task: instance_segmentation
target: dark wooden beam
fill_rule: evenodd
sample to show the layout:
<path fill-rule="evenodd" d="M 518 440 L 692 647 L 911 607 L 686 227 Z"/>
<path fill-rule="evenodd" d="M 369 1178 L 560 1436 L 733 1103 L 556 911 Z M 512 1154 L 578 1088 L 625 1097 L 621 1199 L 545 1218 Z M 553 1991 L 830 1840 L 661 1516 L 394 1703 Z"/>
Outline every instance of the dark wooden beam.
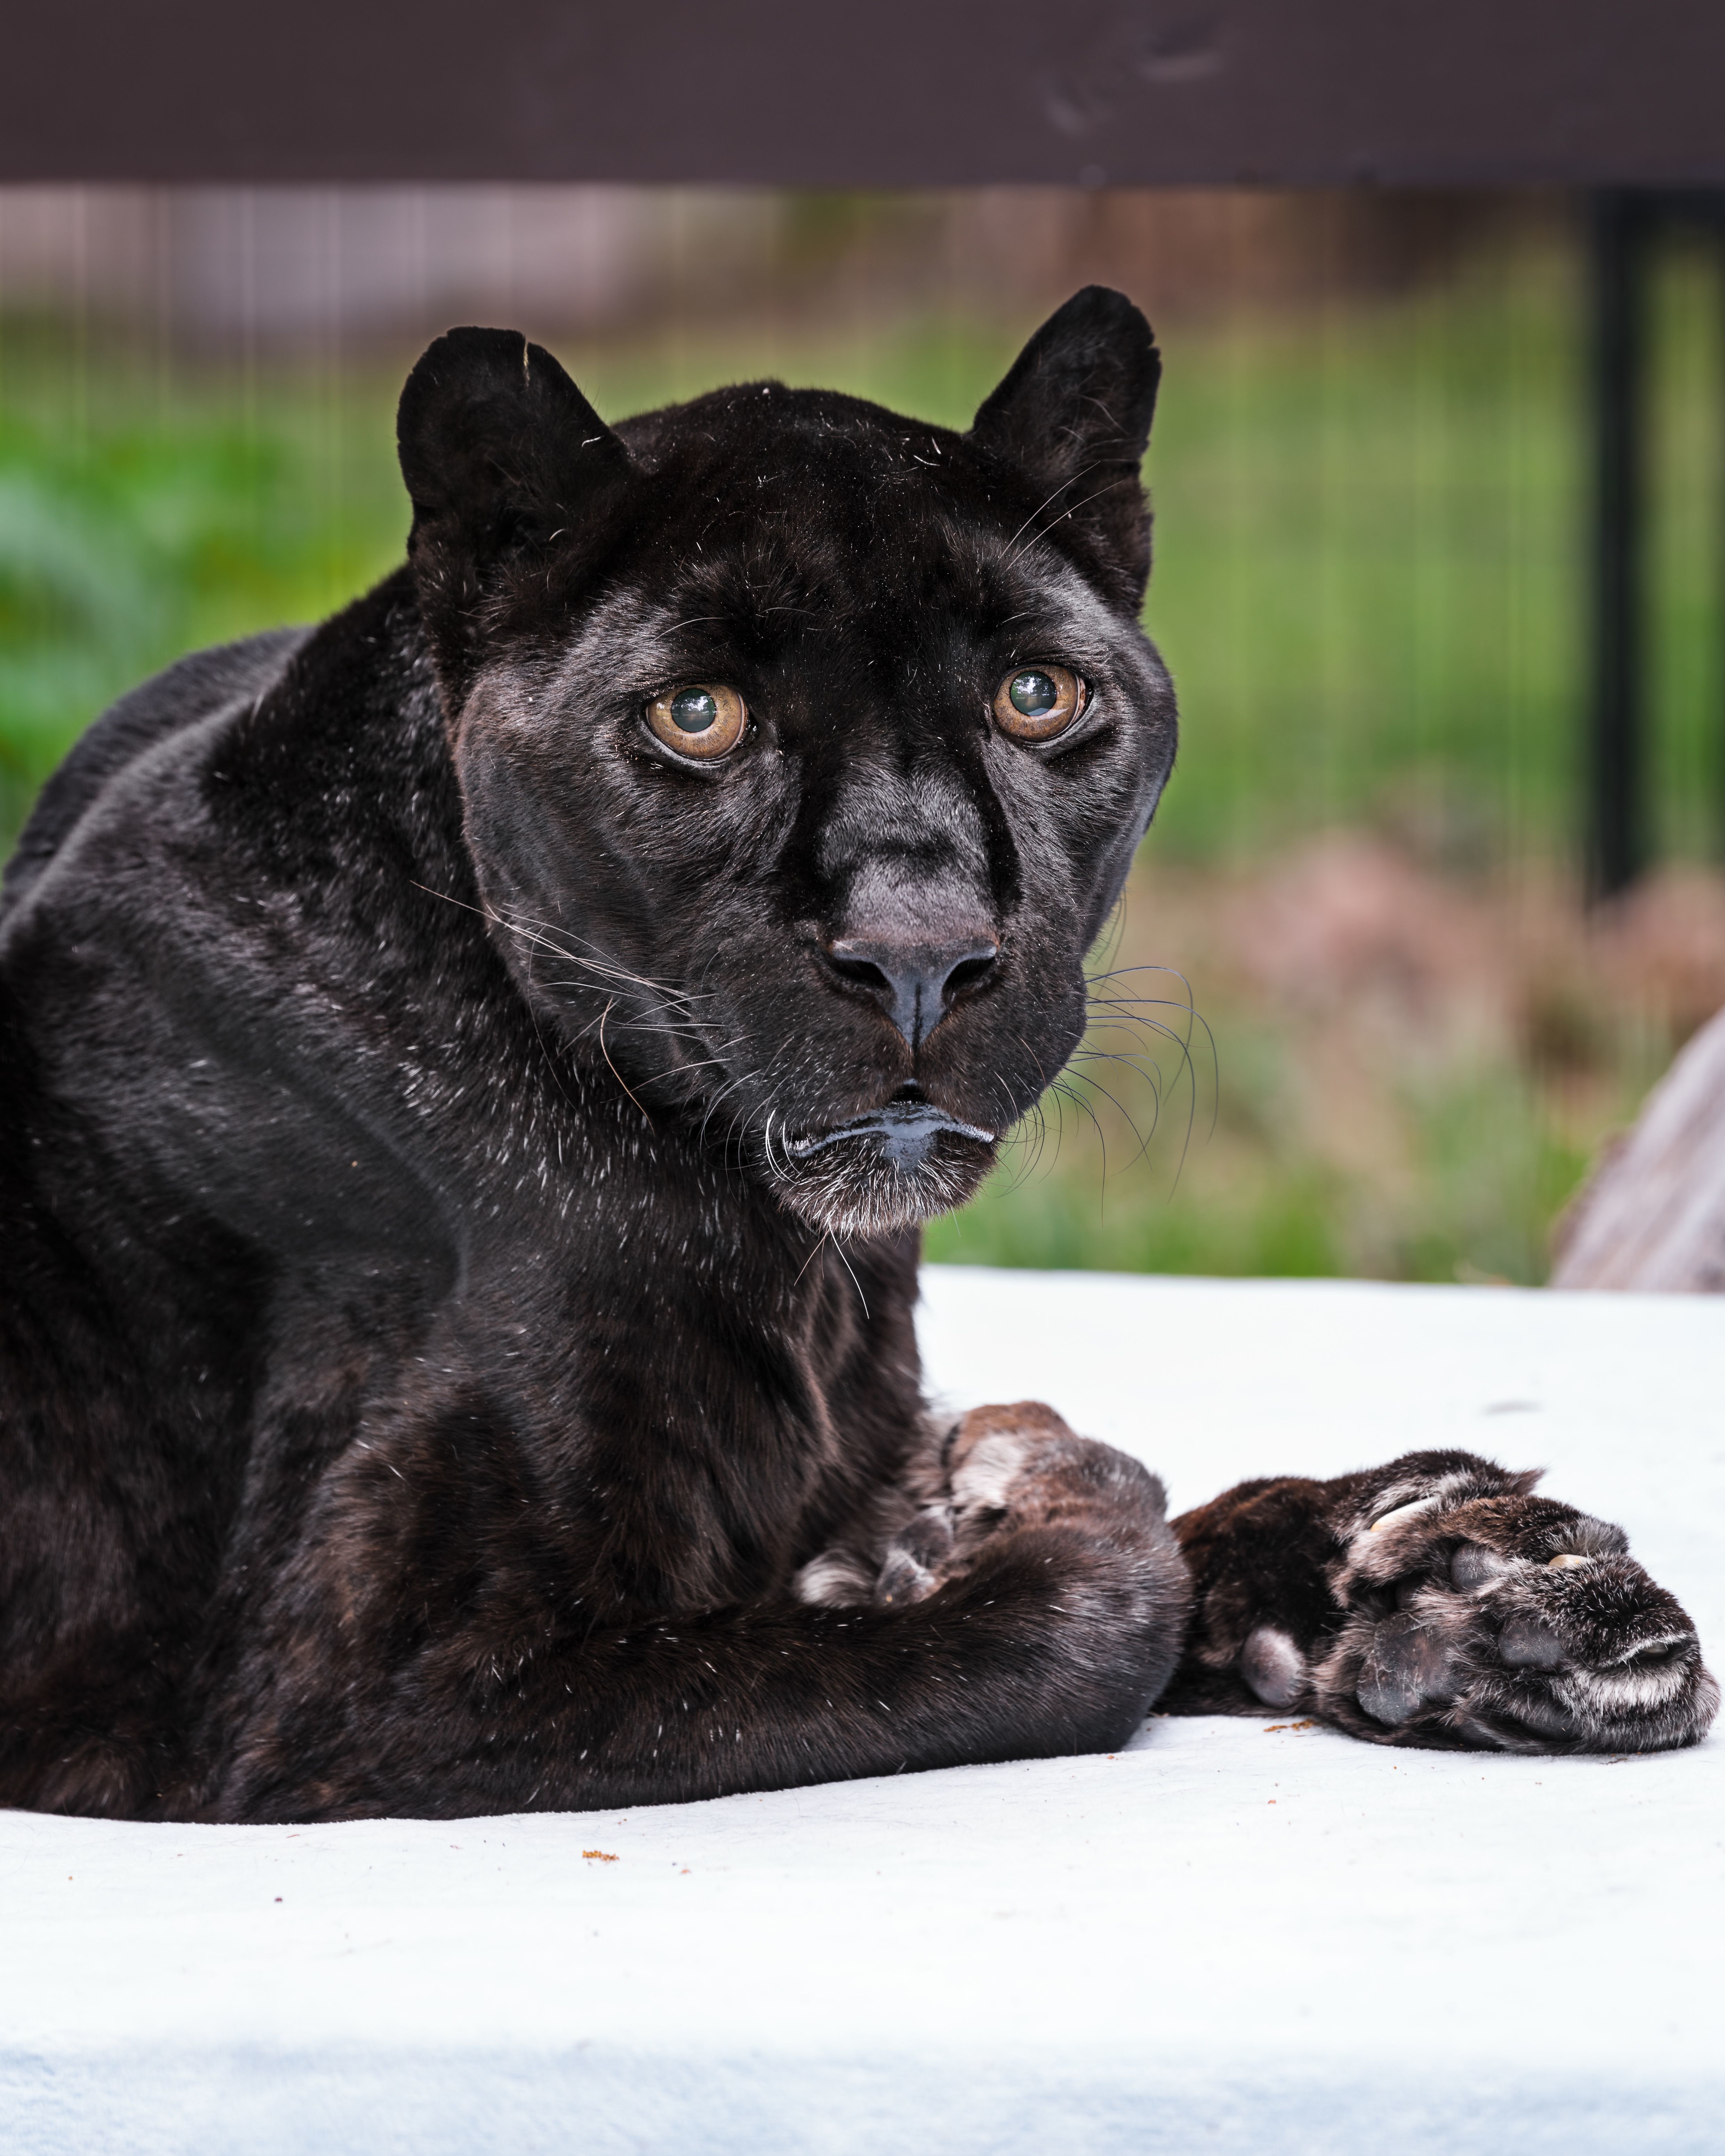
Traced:
<path fill-rule="evenodd" d="M 10 9 L 0 74 L 0 180 L 254 182 L 541 179 L 891 187 L 995 183 L 1725 184 L 1725 9 L 1714 0 L 298 0 L 290 8 L 224 0 L 71 0 Z"/>

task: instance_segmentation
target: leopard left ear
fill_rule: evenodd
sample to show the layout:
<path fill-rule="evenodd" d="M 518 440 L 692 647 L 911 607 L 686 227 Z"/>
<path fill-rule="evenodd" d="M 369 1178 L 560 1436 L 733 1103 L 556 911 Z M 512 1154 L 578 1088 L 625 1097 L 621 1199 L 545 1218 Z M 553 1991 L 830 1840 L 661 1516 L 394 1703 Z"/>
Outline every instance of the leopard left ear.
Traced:
<path fill-rule="evenodd" d="M 1071 544 L 1117 602 L 1135 612 L 1142 602 L 1150 567 L 1150 521 L 1140 475 L 1160 381 L 1161 361 L 1149 325 L 1142 312 L 1121 293 L 1095 285 L 1081 290 L 1041 326 L 975 417 L 970 439 L 1024 473 L 1041 504 L 1033 527 Z"/>

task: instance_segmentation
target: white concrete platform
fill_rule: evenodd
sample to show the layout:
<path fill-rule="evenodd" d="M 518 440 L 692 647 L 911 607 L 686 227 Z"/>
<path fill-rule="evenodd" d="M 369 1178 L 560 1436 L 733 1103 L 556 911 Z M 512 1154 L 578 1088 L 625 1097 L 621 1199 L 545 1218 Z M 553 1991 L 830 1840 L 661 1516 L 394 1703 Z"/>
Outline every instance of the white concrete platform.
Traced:
<path fill-rule="evenodd" d="M 982 1768 L 618 1814 L 288 1829 L 162 1829 L 0 1814 L 0 2144 L 13 2156 L 516 2156 L 939 2151 L 941 2156 L 1189 2152 L 1717 2151 L 1725 2143 L 1725 1743 L 1653 1760 L 1552 1761 L 1389 1752 L 1265 1721 L 1155 1721 L 1122 1757 Z M 1036 1394 L 1163 1470 L 1178 1507 L 1255 1471 L 1332 1471 L 1439 1441 L 1549 1468 L 1553 1491 L 1621 1523 L 1725 1662 L 1725 1301 L 1320 1284 L 1232 1284 L 952 1270 L 928 1274 L 923 1337 L 932 1378 L 955 1403 Z"/>

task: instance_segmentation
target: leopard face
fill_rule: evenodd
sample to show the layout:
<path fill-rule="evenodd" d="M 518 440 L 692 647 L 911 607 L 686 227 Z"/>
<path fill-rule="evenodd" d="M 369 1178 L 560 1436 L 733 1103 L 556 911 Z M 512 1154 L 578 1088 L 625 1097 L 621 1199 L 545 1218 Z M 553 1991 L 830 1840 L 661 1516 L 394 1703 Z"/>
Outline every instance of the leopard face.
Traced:
<path fill-rule="evenodd" d="M 402 400 L 402 459 L 417 511 L 411 555 L 434 646 L 475 868 L 495 937 L 541 1020 L 606 1062 L 645 1108 L 691 1120 L 808 1222 L 843 1234 L 904 1227 L 970 1196 L 1005 1134 L 1066 1062 L 1086 1024 L 1084 958 L 1115 900 L 1171 767 L 1177 730 L 1172 684 L 1137 619 L 1148 567 L 1148 519 L 1138 475 L 1158 373 L 1147 325 L 1119 295 L 1091 290 L 1052 318 L 963 435 L 845 397 L 757 382 L 607 429 L 548 354 L 500 331 L 452 331 L 421 361 Z"/>

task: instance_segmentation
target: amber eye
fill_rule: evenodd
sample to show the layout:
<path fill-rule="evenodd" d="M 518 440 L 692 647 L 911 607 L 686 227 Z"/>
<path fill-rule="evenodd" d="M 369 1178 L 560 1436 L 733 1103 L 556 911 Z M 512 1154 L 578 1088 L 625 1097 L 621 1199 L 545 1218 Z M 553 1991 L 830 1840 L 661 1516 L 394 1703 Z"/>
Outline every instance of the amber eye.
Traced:
<path fill-rule="evenodd" d="M 747 719 L 747 707 L 737 691 L 723 685 L 698 685 L 679 689 L 655 699 L 646 708 L 646 720 L 658 739 L 680 754 L 696 759 L 709 760 L 726 755 L 741 740 Z"/>
<path fill-rule="evenodd" d="M 1085 701 L 1083 684 L 1078 676 L 1065 668 L 1051 665 L 1025 667 L 1006 676 L 993 697 L 993 713 L 1003 730 L 1017 739 L 1033 742 L 1049 741 L 1066 729 L 1078 715 Z"/>

